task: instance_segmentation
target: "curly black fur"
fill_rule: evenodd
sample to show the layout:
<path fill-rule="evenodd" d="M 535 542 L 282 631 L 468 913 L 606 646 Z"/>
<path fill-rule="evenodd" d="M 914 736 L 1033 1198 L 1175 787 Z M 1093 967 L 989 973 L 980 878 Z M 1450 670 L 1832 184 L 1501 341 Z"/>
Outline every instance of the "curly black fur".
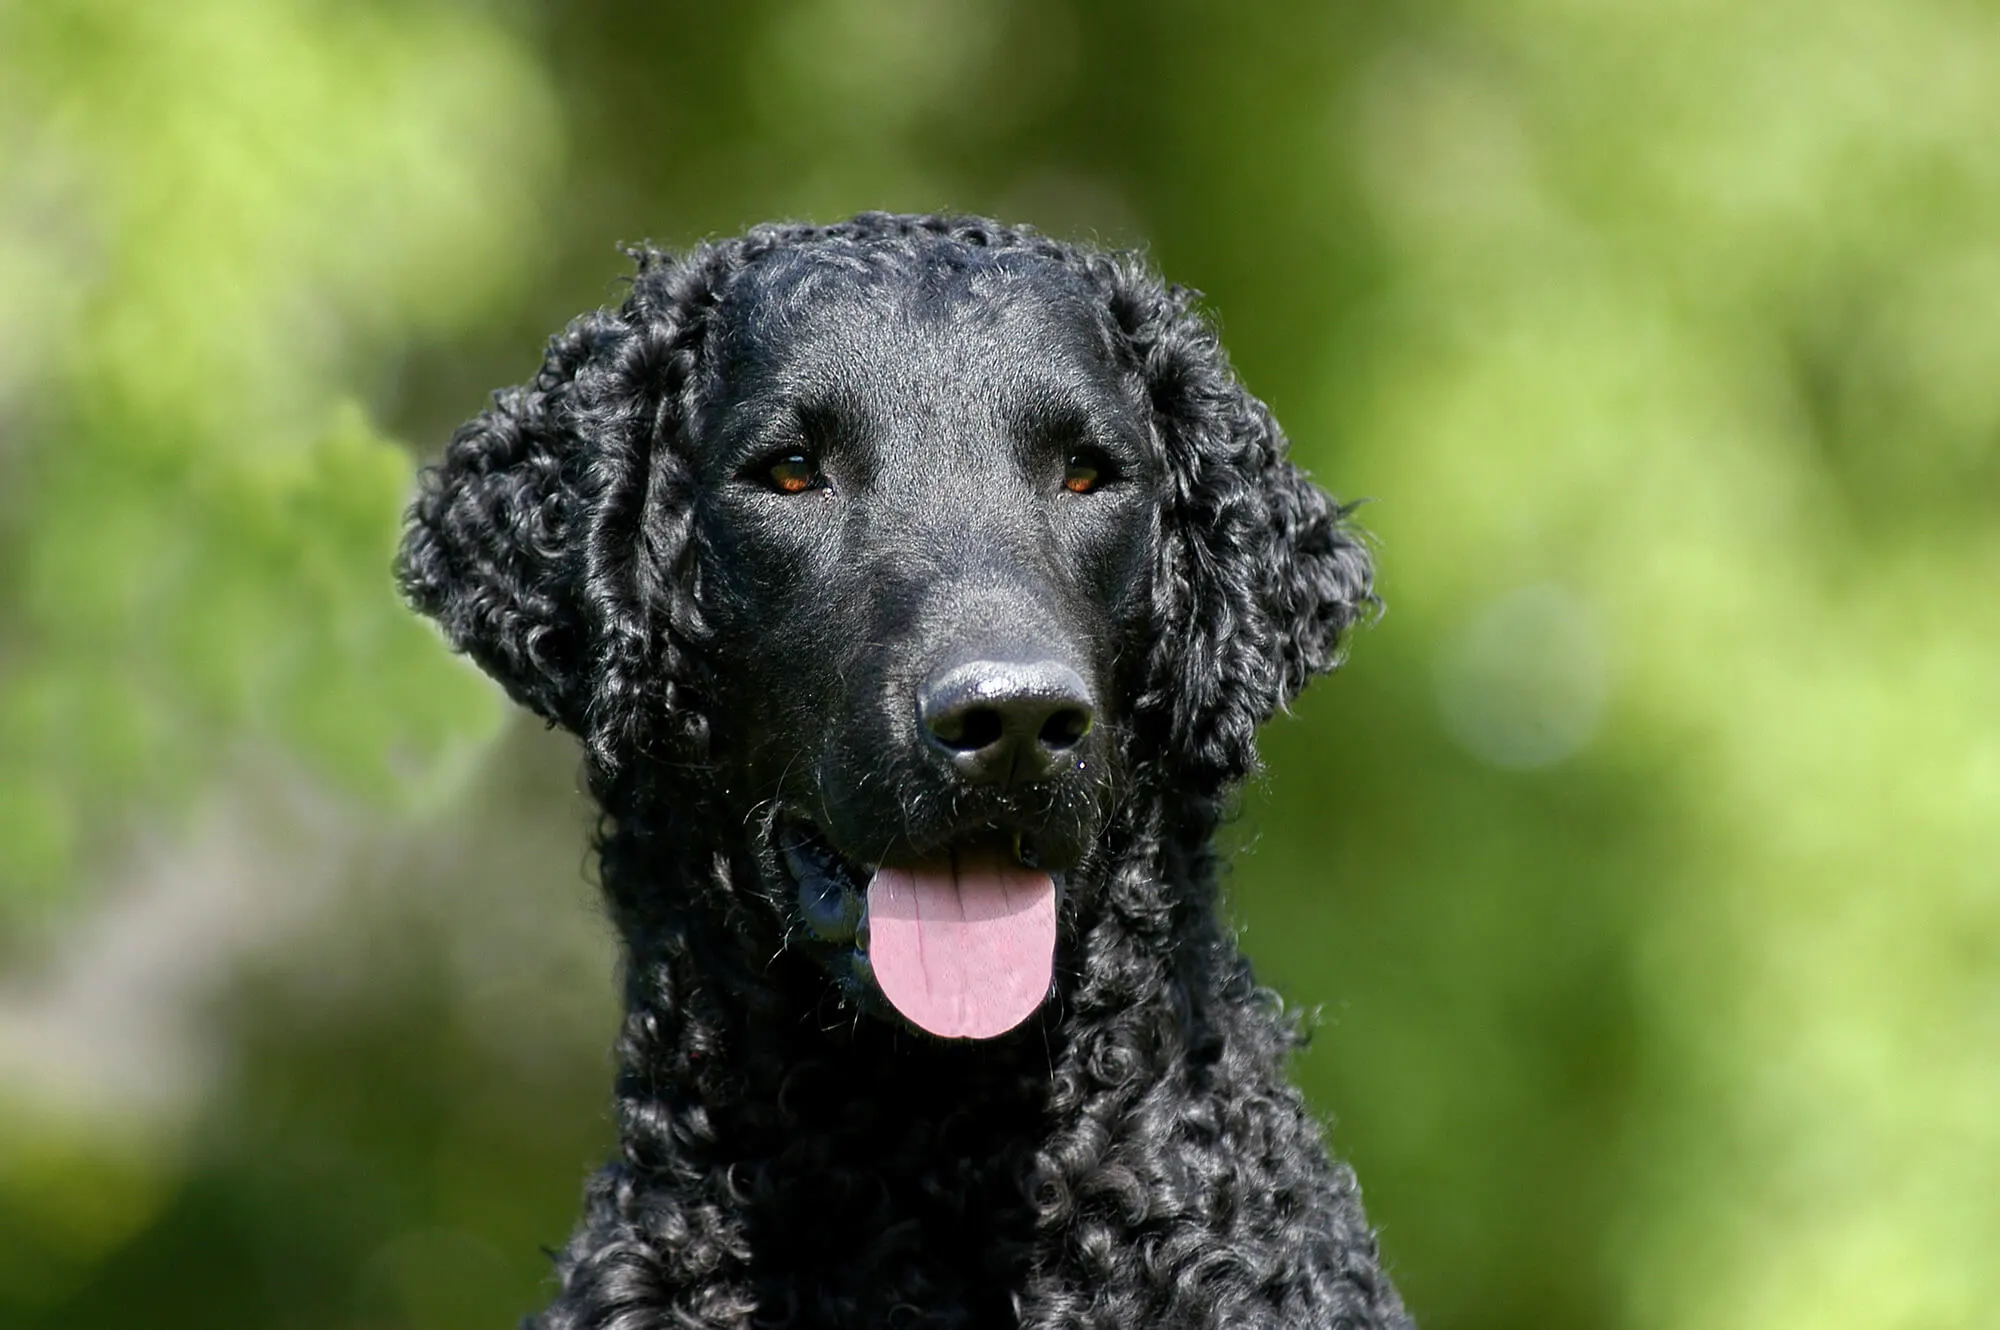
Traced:
<path fill-rule="evenodd" d="M 1253 978 L 1219 915 L 1211 839 L 1226 797 L 1253 765 L 1256 727 L 1336 660 L 1344 631 L 1372 604 L 1370 563 L 1342 511 L 1294 470 L 1273 417 L 1240 386 L 1189 292 L 1163 284 L 1140 263 L 975 219 L 868 214 L 837 226 L 773 225 L 677 257 L 645 249 L 624 305 L 582 317 L 551 342 L 541 372 L 460 430 L 414 502 L 398 572 L 407 597 L 522 703 L 584 740 L 590 785 L 602 806 L 601 879 L 625 948 L 626 1007 L 617 1092 L 622 1153 L 589 1184 L 585 1219 L 560 1259 L 561 1295 L 532 1325 L 548 1330 L 779 1326 L 1407 1326 L 1347 1168 L 1330 1161 L 1309 1110 L 1284 1076 L 1298 1024 Z M 1051 290 L 1085 293 L 1143 417 L 1148 535 L 1111 678 L 1117 790 L 1071 878 L 1053 996 L 1012 1035 L 980 1042 L 938 1042 L 837 1004 L 825 972 L 798 955 L 766 878 L 763 792 L 729 787 L 739 719 L 724 714 L 738 662 L 719 658 L 729 550 L 715 533 L 701 449 L 728 387 L 716 367 L 746 275 L 804 253 L 909 270 L 989 261 Z"/>

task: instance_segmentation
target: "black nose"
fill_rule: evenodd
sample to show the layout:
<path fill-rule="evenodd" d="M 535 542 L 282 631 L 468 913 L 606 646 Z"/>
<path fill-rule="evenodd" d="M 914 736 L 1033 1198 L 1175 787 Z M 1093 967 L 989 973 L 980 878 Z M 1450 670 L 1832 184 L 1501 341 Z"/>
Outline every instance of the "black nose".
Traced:
<path fill-rule="evenodd" d="M 920 718 L 930 741 L 946 753 L 955 769 L 968 780 L 1012 785 L 1044 778 L 1065 762 L 1094 724 L 1094 705 L 1085 682 L 1074 669 L 1053 661 L 1026 663 L 979 660 L 955 666 L 926 682 L 919 694 Z"/>

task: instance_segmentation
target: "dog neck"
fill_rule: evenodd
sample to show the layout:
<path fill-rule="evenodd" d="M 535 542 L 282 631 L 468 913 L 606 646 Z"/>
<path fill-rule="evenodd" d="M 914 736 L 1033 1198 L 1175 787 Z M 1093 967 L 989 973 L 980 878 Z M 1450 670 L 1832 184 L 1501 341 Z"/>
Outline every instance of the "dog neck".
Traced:
<path fill-rule="evenodd" d="M 1265 1144 L 1236 1163 L 1245 1176 L 1230 1249 L 1306 1252 L 1316 1291 L 1344 1306 L 1392 1306 L 1346 1173 L 1329 1172 L 1316 1128 L 1282 1070 L 1298 1039 L 1296 1021 L 1256 987 L 1219 915 L 1207 816 L 1169 817 L 1163 801 L 1132 801 L 1103 832 L 1105 874 L 1076 892 L 1051 998 L 1028 1022 L 998 1039 L 943 1041 L 838 1007 L 823 972 L 790 950 L 753 891 L 750 846 L 717 830 L 744 824 L 689 805 L 608 822 L 601 846 L 603 884 L 625 946 L 627 1012 L 619 1051 L 620 1156 L 590 1184 L 585 1222 L 560 1260 L 566 1293 L 541 1324 L 554 1330 L 584 1326 L 574 1308 L 673 1304 L 689 1288 L 685 1324 L 738 1325 L 765 1313 L 810 1324 L 888 1324 L 905 1301 L 961 1306 L 969 1324 L 1067 1325 L 1079 1287 L 1115 1306 L 1158 1308 L 1163 1323 L 1208 1324 L 1214 1292 L 1190 1285 L 1188 1308 L 1150 1284 L 1143 1263 L 1119 1262 L 1117 1279 L 1084 1272 L 1073 1236 L 1105 1212 L 1191 1216 L 1187 1160 L 1202 1158 L 1236 1112 L 1251 1112 Z M 1250 1182 L 1280 1166 L 1301 1171 L 1281 1204 Z M 1264 1306 L 1265 1292 L 1245 1286 L 1242 1306 Z M 1353 1324 L 1396 1324 L 1384 1310 Z"/>

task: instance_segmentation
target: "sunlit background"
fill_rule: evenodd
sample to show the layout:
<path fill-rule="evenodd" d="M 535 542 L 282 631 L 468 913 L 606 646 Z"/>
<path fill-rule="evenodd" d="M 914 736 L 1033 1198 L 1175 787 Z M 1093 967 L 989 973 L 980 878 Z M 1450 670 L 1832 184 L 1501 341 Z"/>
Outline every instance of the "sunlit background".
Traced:
<path fill-rule="evenodd" d="M 1265 977 L 1324 1016 L 1299 1073 L 1361 1177 L 1392 1268 L 1426 1330 L 1984 1330 L 2000 1305 L 2000 7 L 1978 0 L 1714 0 L 1219 4 L 1156 0 L 829 0 L 672 4 L 633 0 L 0 0 L 0 1324 L 15 1330 L 461 1330 L 509 1325 L 541 1304 L 587 1168 L 607 1152 L 614 951 L 591 892 L 573 746 L 520 717 L 397 604 L 386 573 L 412 471 L 573 313 L 620 298 L 620 241 L 682 245 L 766 219 L 955 207 L 1148 251 L 1216 310 L 1243 377 L 1285 420 L 1303 463 L 1342 497 L 1367 497 L 1389 613 L 1265 740 L 1269 771 L 1244 797 L 1231 905 Z"/>

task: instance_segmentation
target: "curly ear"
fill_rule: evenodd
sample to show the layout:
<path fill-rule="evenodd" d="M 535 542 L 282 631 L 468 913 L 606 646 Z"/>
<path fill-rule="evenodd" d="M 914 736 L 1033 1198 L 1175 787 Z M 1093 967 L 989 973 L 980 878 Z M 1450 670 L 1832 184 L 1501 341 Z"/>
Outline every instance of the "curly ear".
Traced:
<path fill-rule="evenodd" d="M 611 771 L 619 755 L 648 747 L 652 717 L 679 718 L 682 731 L 702 729 L 682 690 L 686 641 L 701 631 L 688 586 L 690 483 L 679 443 L 685 387 L 693 375 L 702 312 L 713 303 L 714 253 L 703 251 L 681 264 L 651 250 L 636 253 L 641 270 L 623 307 L 582 316 L 551 341 L 541 371 L 531 383 L 496 393 L 493 407 L 457 430 L 440 464 L 425 471 L 409 515 L 396 570 L 404 595 L 525 707 L 582 737 L 598 765 Z"/>
<path fill-rule="evenodd" d="M 519 702 L 551 723 L 577 729 L 580 680 L 586 671 L 587 637 L 575 591 L 578 579 L 574 533 L 581 505 L 581 443 L 560 423 L 554 399 L 573 378 L 578 362 L 564 351 L 579 349 L 558 338 L 535 382 L 495 393 L 493 407 L 457 429 L 440 464 L 422 472 L 395 570 L 408 603 L 440 624 L 452 645 L 472 658 Z"/>
<path fill-rule="evenodd" d="M 1114 278 L 1112 312 L 1132 341 L 1151 402 L 1167 487 L 1153 591 L 1155 621 L 1161 628 L 1148 663 L 1149 678 L 1141 704 L 1163 718 L 1168 758 L 1189 787 L 1213 792 L 1245 775 L 1256 763 L 1255 732 L 1261 723 L 1294 698 L 1310 678 L 1337 665 L 1346 630 L 1374 603 L 1371 557 L 1339 507 L 1289 462 L 1287 440 L 1266 407 L 1237 382 L 1213 329 L 1192 308 L 1193 292 L 1163 285 L 1133 262 L 1119 262 L 1099 272 Z"/>

